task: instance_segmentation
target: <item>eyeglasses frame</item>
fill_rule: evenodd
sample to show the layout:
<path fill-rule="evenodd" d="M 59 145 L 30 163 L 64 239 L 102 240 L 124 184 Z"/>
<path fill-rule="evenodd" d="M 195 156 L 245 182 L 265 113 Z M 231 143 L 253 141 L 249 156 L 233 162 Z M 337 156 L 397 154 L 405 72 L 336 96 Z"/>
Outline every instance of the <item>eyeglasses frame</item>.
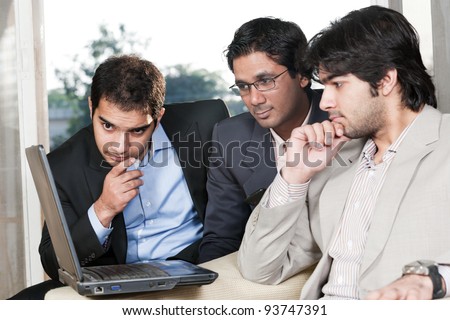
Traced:
<path fill-rule="evenodd" d="M 257 90 L 261 92 L 266 92 L 271 90 L 275 88 L 276 86 L 276 82 L 275 80 L 288 71 L 290 70 L 288 69 L 285 70 L 279 74 L 272 77 L 262 79 L 254 81 L 253 83 L 243 83 L 248 89 L 247 93 L 243 94 L 246 95 L 250 92 L 250 87 L 252 86 Z M 268 81 L 266 80 L 271 80 L 274 86 L 268 89 L 264 89 L 262 90 L 258 88 L 258 84 L 262 81 Z M 241 95 L 242 97 L 241 89 L 238 88 L 236 83 L 229 87 L 236 95 Z"/>

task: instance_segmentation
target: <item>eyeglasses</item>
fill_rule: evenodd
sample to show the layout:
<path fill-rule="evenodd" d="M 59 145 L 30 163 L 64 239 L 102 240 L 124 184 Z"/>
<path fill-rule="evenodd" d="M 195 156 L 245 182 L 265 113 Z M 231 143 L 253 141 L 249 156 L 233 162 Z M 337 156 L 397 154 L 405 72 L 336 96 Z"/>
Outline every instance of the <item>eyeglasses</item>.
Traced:
<path fill-rule="evenodd" d="M 269 77 L 258 80 L 252 83 L 236 83 L 229 87 L 229 89 L 231 89 L 234 94 L 242 96 L 249 94 L 251 86 L 253 86 L 259 91 L 263 92 L 268 91 L 274 89 L 276 84 L 275 79 L 276 79 L 288 71 L 288 68 L 281 73 L 273 77 Z"/>

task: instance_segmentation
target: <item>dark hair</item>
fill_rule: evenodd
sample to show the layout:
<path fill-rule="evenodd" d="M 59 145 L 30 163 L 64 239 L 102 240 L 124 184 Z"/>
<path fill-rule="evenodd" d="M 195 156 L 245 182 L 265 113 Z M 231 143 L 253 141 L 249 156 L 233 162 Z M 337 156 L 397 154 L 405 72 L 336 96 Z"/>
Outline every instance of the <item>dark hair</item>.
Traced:
<path fill-rule="evenodd" d="M 124 55 L 120 56 L 112 56 L 99 65 L 94 74 L 91 87 L 92 115 L 98 106 L 100 99 L 104 98 L 109 101 L 114 103 L 120 110 L 128 112 L 133 110 L 140 111 L 144 114 L 152 115 L 153 120 L 157 118 L 164 103 L 165 93 L 165 81 L 163 76 L 159 70 L 151 62 L 134 55 Z"/>
<path fill-rule="evenodd" d="M 303 32 L 297 24 L 272 17 L 263 17 L 254 19 L 243 24 L 235 33 L 232 41 L 225 51 L 229 68 L 233 73 L 233 60 L 241 56 L 247 55 L 253 52 L 264 52 L 277 63 L 286 67 L 292 77 L 298 73 L 310 79 L 311 75 L 312 69 L 304 68 L 303 60 L 307 44 L 307 40 Z"/>
<path fill-rule="evenodd" d="M 310 40 L 307 56 L 308 62 L 314 66 L 313 78 L 317 79 L 319 65 L 325 70 L 337 76 L 351 73 L 360 79 L 367 82 L 371 85 L 373 96 L 377 95 L 378 84 L 390 69 L 396 69 L 401 90 L 402 102 L 413 111 L 419 111 L 423 103 L 437 107 L 434 85 L 422 61 L 419 46 L 419 39 L 416 31 L 403 15 L 394 10 L 378 6 L 372 6 L 359 10 L 352 11 L 343 18 L 332 23 L 329 27 L 324 29 Z"/>

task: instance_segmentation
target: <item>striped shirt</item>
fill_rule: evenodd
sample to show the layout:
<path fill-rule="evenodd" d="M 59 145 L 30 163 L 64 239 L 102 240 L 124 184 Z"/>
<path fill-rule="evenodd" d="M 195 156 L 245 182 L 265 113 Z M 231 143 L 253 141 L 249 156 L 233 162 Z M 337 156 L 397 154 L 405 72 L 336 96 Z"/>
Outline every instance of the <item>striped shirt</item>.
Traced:
<path fill-rule="evenodd" d="M 335 237 L 332 242 L 328 254 L 333 260 L 328 280 L 322 290 L 326 299 L 358 299 L 358 279 L 368 233 L 374 209 L 378 195 L 382 187 L 389 167 L 395 157 L 398 148 L 412 125 L 414 120 L 401 134 L 383 155 L 381 163 L 375 164 L 373 160 L 378 148 L 372 139 L 367 140 L 362 152 L 359 165 L 357 169 Z M 275 207 L 297 199 L 306 195 L 310 183 L 300 184 L 288 184 L 278 173 L 271 187 L 269 197 L 263 205 L 269 208 Z M 448 284 L 449 267 L 439 265 L 439 270 Z"/>
<path fill-rule="evenodd" d="M 363 256 L 368 232 L 377 197 L 385 178 L 388 167 L 394 158 L 398 147 L 406 132 L 406 129 L 397 140 L 384 154 L 381 162 L 377 165 L 373 161 L 377 148 L 373 140 L 369 139 L 366 143 L 361 154 L 361 159 L 354 178 L 339 225 L 338 230 L 328 253 L 333 260 L 328 282 L 323 288 L 324 298 L 341 299 L 358 299 L 358 283 L 359 271 Z M 292 201 L 306 194 L 309 183 L 298 185 L 276 185 L 272 191 L 267 206 L 272 207 L 288 201 Z"/>
<path fill-rule="evenodd" d="M 326 298 L 332 297 L 334 299 L 338 298 L 353 299 L 358 299 L 358 280 L 360 267 L 364 253 L 367 236 L 377 198 L 386 176 L 387 169 L 394 158 L 396 154 L 397 147 L 401 140 L 399 139 L 385 152 L 380 163 L 376 165 L 373 161 L 377 148 L 374 142 L 370 138 L 367 142 L 363 150 L 361 160 L 352 184 L 336 236 L 330 248 L 329 255 L 333 260 L 328 282 L 323 288 L 323 292 Z"/>

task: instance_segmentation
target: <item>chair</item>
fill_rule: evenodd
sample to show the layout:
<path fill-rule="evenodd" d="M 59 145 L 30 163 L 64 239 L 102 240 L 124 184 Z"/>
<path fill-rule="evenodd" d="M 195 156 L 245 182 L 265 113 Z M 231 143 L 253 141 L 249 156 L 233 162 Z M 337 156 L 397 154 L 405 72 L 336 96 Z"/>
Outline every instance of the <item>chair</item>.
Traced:
<path fill-rule="evenodd" d="M 199 127 L 200 133 L 206 137 L 211 137 L 214 124 L 226 118 L 230 117 L 229 111 L 225 103 L 220 99 L 212 99 L 208 100 L 202 100 L 189 102 L 175 103 L 165 105 L 165 115 L 160 122 L 165 126 L 177 126 L 176 120 L 177 118 L 179 108 L 190 108 L 193 113 L 196 113 L 197 117 L 197 121 L 200 125 Z"/>
<path fill-rule="evenodd" d="M 189 181 L 195 181 L 198 188 L 196 192 L 197 196 L 194 200 L 200 218 L 204 221 L 204 215 L 206 210 L 207 196 L 206 186 L 207 176 L 207 170 L 211 153 L 211 141 L 213 128 L 216 123 L 230 116 L 228 109 L 224 102 L 220 99 L 202 100 L 190 102 L 176 103 L 165 105 L 165 113 L 161 120 L 162 126 L 169 132 L 174 132 L 170 139 L 178 154 L 180 165 L 183 169 L 183 173 L 190 189 Z M 195 262 L 198 257 L 198 248 L 201 241 L 197 241 L 175 256 L 174 258 Z M 182 117 L 185 115 L 187 110 L 196 116 L 190 118 L 196 120 L 189 123 Z"/>

